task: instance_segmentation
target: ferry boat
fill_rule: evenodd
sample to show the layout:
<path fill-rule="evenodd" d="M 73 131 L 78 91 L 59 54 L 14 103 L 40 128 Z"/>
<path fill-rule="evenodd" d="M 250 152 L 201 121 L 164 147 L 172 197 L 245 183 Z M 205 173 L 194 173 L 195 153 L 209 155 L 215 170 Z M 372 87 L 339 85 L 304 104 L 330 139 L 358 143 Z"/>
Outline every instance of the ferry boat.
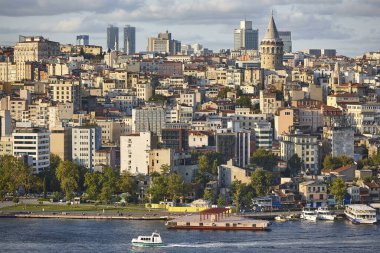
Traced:
<path fill-rule="evenodd" d="M 331 212 L 332 211 L 328 210 L 328 208 L 324 207 L 326 208 L 319 207 L 316 212 L 317 212 L 317 219 L 322 220 L 328 220 L 332 221 L 336 219 L 336 215 Z"/>
<path fill-rule="evenodd" d="M 310 209 L 305 209 L 302 211 L 301 218 L 302 219 L 310 221 L 316 221 L 317 219 L 317 213 L 314 211 Z"/>
<path fill-rule="evenodd" d="M 154 232 L 151 236 L 138 236 L 138 238 L 133 238 L 132 241 L 132 246 L 139 247 L 155 247 L 164 246 L 164 244 L 159 233 Z"/>
<path fill-rule="evenodd" d="M 346 216 L 352 223 L 357 224 L 373 224 L 377 222 L 376 211 L 375 209 L 367 205 L 361 204 L 354 204 L 350 205 L 346 205 L 345 214 Z"/>

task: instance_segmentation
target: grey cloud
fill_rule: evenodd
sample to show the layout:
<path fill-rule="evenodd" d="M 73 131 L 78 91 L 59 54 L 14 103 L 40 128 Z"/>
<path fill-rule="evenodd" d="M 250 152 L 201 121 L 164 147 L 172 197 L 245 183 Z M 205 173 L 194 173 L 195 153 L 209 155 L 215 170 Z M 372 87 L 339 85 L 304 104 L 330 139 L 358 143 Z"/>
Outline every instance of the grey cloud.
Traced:
<path fill-rule="evenodd" d="M 16 16 L 14 17 L 23 16 L 50 16 L 69 13 L 91 12 L 102 13 L 106 13 L 118 8 L 127 9 L 135 9 L 144 5 L 145 0 L 77 0 L 73 1 L 49 0 L 10 0 L 12 1 L 0 0 L 0 16 Z"/>

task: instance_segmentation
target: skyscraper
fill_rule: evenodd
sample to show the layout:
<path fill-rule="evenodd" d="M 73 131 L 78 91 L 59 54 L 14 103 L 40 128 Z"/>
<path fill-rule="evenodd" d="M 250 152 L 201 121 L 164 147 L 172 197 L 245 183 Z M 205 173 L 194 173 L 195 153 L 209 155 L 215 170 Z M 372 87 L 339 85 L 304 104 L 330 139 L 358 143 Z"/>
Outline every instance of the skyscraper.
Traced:
<path fill-rule="evenodd" d="M 109 49 L 118 51 L 119 49 L 119 28 L 112 25 L 109 25 L 108 29 L 107 27 L 107 48 Z"/>
<path fill-rule="evenodd" d="M 260 45 L 260 49 L 261 67 L 265 69 L 273 69 L 275 70 L 282 69 L 283 65 L 282 61 L 283 59 L 283 42 L 279 36 L 277 28 L 272 15 L 271 15 L 268 26 L 267 30 L 262 40 Z"/>
<path fill-rule="evenodd" d="M 244 49 L 253 49 L 258 50 L 258 29 L 253 30 L 252 27 L 252 21 L 248 21 L 244 20 L 240 22 L 240 28 L 235 29 L 234 32 L 234 48 L 235 50 Z"/>
<path fill-rule="evenodd" d="M 77 43 L 75 44 L 80 45 L 84 46 L 89 45 L 89 35 L 78 35 L 76 38 Z"/>
<path fill-rule="evenodd" d="M 135 36 L 136 28 L 128 25 L 125 27 L 124 28 L 124 52 L 128 54 L 134 54 L 135 52 L 136 39 Z"/>
<path fill-rule="evenodd" d="M 279 36 L 283 42 L 284 46 L 284 52 L 289 53 L 293 52 L 292 51 L 292 47 L 291 32 L 289 31 L 280 31 L 278 32 Z"/>

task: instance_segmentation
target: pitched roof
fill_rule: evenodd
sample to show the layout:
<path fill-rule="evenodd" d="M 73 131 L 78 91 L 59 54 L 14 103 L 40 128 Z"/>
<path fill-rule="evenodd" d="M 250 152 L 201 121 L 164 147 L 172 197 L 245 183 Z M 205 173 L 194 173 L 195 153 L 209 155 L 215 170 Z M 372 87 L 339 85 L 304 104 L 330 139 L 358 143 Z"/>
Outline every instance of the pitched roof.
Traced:
<path fill-rule="evenodd" d="M 340 173 L 341 172 L 345 171 L 354 167 L 356 166 L 354 164 L 350 164 L 350 165 L 343 166 L 334 170 L 334 172 Z"/>
<path fill-rule="evenodd" d="M 276 27 L 276 25 L 272 15 L 269 21 L 269 23 L 265 34 L 263 40 L 272 40 L 276 41 L 281 40 L 279 36 L 278 31 Z"/>

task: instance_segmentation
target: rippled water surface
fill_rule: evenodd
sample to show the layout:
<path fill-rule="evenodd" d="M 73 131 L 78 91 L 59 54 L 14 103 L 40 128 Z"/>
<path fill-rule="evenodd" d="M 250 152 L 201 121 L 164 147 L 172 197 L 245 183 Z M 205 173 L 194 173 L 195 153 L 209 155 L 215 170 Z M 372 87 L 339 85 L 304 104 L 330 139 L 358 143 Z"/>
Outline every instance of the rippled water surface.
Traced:
<path fill-rule="evenodd" d="M 280 223 L 272 223 L 271 231 L 265 232 L 202 231 L 166 230 L 163 221 L 114 221 L 80 220 L 28 219 L 0 219 L 0 252 L 182 252 L 219 252 L 327 252 L 331 253 L 336 252 L 380 252 L 380 225 L 352 225 L 348 221 L 326 222 L 321 221 L 314 223 L 299 221 Z M 155 231 L 160 232 L 166 246 L 159 248 L 131 248 L 131 239 L 140 235 L 148 235 Z"/>

